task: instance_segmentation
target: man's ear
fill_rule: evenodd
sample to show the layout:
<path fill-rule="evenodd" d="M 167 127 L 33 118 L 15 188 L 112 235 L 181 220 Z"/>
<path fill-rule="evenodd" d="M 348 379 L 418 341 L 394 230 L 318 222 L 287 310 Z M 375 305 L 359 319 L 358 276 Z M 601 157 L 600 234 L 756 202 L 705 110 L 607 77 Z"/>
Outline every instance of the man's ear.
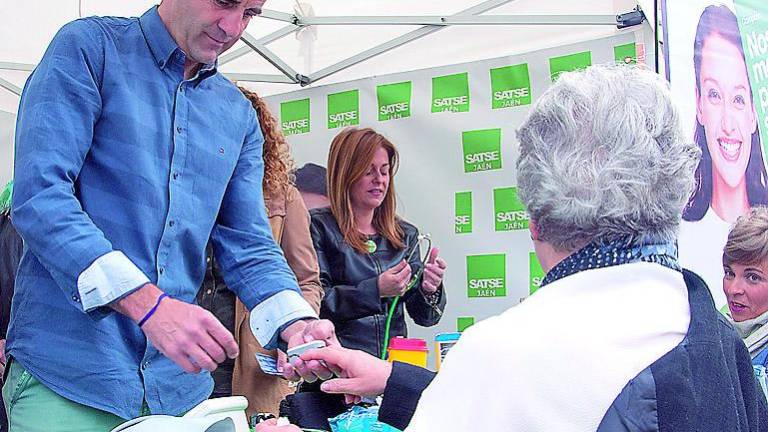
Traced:
<path fill-rule="evenodd" d="M 529 229 L 531 237 L 532 240 L 537 241 L 540 239 L 539 231 L 535 221 L 531 218 L 529 221 Z"/>

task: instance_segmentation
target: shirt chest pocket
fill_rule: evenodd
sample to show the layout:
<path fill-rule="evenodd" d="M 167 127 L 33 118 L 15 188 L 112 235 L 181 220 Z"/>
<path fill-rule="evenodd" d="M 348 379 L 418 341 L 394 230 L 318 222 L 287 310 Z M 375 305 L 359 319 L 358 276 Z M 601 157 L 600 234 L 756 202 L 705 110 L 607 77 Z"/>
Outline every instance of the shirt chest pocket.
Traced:
<path fill-rule="evenodd" d="M 237 165 L 240 152 L 240 144 L 236 145 L 232 140 L 222 139 L 204 142 L 190 143 L 185 170 L 191 175 L 194 183 L 194 193 L 202 194 L 208 198 L 221 197 L 226 190 L 227 185 L 234 174 Z"/>

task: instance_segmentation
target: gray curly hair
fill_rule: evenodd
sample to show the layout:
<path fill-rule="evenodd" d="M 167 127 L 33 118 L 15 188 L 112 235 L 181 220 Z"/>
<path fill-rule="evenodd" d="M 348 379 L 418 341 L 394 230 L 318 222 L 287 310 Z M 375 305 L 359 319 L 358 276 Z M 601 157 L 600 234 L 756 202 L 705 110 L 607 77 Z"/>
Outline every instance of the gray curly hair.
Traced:
<path fill-rule="evenodd" d="M 563 74 L 538 100 L 517 133 L 520 147 L 517 169 L 518 192 L 538 230 L 541 239 L 562 250 L 575 250 L 592 241 L 608 241 L 627 238 L 672 241 L 676 238 L 682 211 L 693 189 L 695 169 L 700 157 L 700 148 L 684 135 L 666 83 L 656 74 L 635 66 L 601 66 Z"/>

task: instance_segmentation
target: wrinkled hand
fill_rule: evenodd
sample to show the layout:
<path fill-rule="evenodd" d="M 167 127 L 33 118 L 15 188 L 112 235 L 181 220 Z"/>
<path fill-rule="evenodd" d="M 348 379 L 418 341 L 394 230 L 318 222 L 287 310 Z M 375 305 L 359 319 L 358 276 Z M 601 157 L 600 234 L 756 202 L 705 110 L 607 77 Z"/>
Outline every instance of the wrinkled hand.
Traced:
<path fill-rule="evenodd" d="M 186 303 L 167 296 L 160 303 L 156 311 L 143 325 L 142 329 L 146 336 L 159 351 L 189 373 L 198 373 L 203 369 L 213 372 L 227 357 L 234 358 L 240 353 L 233 336 L 218 320 L 212 313 L 198 306 Z M 162 292 L 152 284 L 147 284 L 112 307 L 138 323 L 156 303 L 157 299 Z"/>
<path fill-rule="evenodd" d="M 291 425 L 277 426 L 277 419 L 270 419 L 263 422 L 258 423 L 255 428 L 253 432 L 302 432 L 302 430 L 295 425 Z"/>
<path fill-rule="evenodd" d="M 344 394 L 347 403 L 359 402 L 361 397 L 375 397 L 383 393 L 392 370 L 391 363 L 372 356 L 366 352 L 338 347 L 330 347 L 317 350 L 311 350 L 301 355 L 303 361 L 323 361 L 331 368 L 337 372 L 340 377 L 322 383 L 321 390 L 328 393 Z"/>
<path fill-rule="evenodd" d="M 382 298 L 399 296 L 403 294 L 406 290 L 411 277 L 411 268 L 407 261 L 403 260 L 401 262 L 379 275 L 378 280 L 379 293 Z"/>
<path fill-rule="evenodd" d="M 320 340 L 324 341 L 327 347 L 341 347 L 335 333 L 335 329 L 332 322 L 328 320 L 309 320 L 307 321 L 298 321 L 290 326 L 282 333 L 282 337 L 288 342 L 288 348 L 300 345 L 315 340 Z M 305 361 L 300 358 L 295 358 L 283 365 L 283 375 L 287 380 L 295 381 L 303 379 L 308 382 L 313 382 L 318 379 L 325 380 L 333 377 L 334 371 L 330 369 L 323 363 L 319 361 Z"/>
<path fill-rule="evenodd" d="M 435 247 L 431 249 L 429 257 L 424 269 L 423 274 L 421 288 L 425 293 L 435 293 L 442 282 L 447 264 L 442 258 L 438 257 L 439 252 L 439 248 Z"/>

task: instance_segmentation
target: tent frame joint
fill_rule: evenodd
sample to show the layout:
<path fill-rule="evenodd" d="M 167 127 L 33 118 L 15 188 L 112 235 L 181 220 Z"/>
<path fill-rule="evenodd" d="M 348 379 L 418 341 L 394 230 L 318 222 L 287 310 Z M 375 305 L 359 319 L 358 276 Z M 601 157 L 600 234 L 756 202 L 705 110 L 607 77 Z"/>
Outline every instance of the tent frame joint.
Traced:
<path fill-rule="evenodd" d="M 643 11 L 642 11 L 639 6 L 631 11 L 626 13 L 620 14 L 616 16 L 617 26 L 618 29 L 621 29 L 633 26 L 638 25 L 648 20 L 647 19 Z"/>
<path fill-rule="evenodd" d="M 299 73 L 298 72 L 295 76 L 296 82 L 302 87 L 308 86 L 311 82 L 312 81 L 310 77 Z"/>

